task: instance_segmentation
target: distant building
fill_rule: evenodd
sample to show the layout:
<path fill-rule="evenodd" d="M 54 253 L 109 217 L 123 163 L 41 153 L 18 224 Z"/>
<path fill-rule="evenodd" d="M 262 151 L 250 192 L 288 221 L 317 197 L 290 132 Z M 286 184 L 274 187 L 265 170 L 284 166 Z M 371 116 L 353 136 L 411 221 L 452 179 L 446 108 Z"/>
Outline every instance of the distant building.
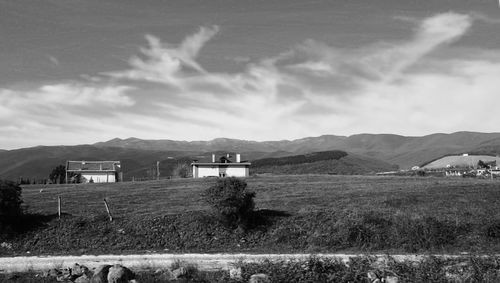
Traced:
<path fill-rule="evenodd" d="M 119 182 L 123 180 L 123 173 L 122 173 L 120 161 L 67 161 L 66 166 L 66 179 L 68 183 L 70 177 L 71 179 L 71 175 L 75 176 L 79 176 L 82 183 L 106 183 Z"/>
<path fill-rule="evenodd" d="M 216 159 L 215 154 L 212 154 L 212 162 L 196 162 L 191 163 L 193 175 L 193 178 L 212 177 L 248 177 L 249 175 L 250 162 L 241 162 L 241 158 L 240 154 L 236 154 L 236 159 L 233 163 L 229 155 L 223 156 L 217 160 Z"/>

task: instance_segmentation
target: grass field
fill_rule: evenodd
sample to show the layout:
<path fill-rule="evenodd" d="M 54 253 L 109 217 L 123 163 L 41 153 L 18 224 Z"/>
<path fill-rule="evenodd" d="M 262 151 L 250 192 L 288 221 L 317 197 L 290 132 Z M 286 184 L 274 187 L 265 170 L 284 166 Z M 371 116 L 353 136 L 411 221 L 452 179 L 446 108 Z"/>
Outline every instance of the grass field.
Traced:
<path fill-rule="evenodd" d="M 500 180 L 494 180 L 451 178 L 426 178 L 404 177 L 309 175 L 298 175 L 294 176 L 277 176 L 255 177 L 246 179 L 248 188 L 256 192 L 256 206 L 261 209 L 271 209 L 294 213 L 306 210 L 329 209 L 352 209 L 361 211 L 377 210 L 431 214 L 441 219 L 470 219 L 488 217 L 500 217 Z M 23 187 L 23 198 L 30 212 L 48 214 L 57 212 L 57 197 L 61 195 L 64 213 L 84 216 L 106 213 L 102 199 L 106 198 L 114 215 L 120 217 L 144 215 L 155 216 L 210 209 L 200 197 L 200 193 L 209 186 L 214 183 L 214 179 L 175 179 L 159 181 L 77 185 L 32 185 Z"/>
<path fill-rule="evenodd" d="M 5 240 L 15 243 L 13 251 L 0 250 L 0 254 L 15 254 L 27 250 L 41 254 L 93 252 L 97 253 L 154 250 L 181 252 L 313 252 L 364 251 L 421 252 L 500 252 L 500 184 L 498 180 L 422 177 L 341 176 L 328 175 L 303 175 L 299 176 L 260 176 L 246 179 L 248 188 L 256 192 L 256 208 L 267 213 L 269 221 L 243 234 L 221 226 L 209 213 L 210 209 L 203 201 L 200 195 L 203 190 L 214 183 L 214 179 L 184 179 L 129 183 L 75 185 L 27 186 L 23 187 L 23 197 L 30 213 L 52 215 L 57 212 L 57 197 L 62 196 L 62 211 L 66 214 L 61 221 L 53 219 L 34 230 L 28 231 L 20 237 Z M 103 198 L 108 200 L 115 221 L 108 223 Z"/>

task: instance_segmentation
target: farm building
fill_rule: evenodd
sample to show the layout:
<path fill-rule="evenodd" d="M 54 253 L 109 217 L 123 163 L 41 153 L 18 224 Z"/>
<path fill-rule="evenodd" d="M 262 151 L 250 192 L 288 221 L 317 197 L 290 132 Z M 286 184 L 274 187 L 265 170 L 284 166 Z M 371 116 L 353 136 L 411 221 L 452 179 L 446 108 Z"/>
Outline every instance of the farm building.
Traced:
<path fill-rule="evenodd" d="M 499 167 L 496 165 L 500 163 L 500 157 L 495 156 L 461 154 L 463 155 L 446 156 L 431 162 L 422 167 L 424 170 L 439 171 L 445 172 L 445 176 L 466 176 L 470 174 L 474 174 L 474 176 L 489 174 L 497 175 L 500 171 Z"/>
<path fill-rule="evenodd" d="M 218 160 L 216 160 L 215 154 L 212 154 L 212 162 L 199 162 L 195 161 L 190 165 L 192 166 L 193 178 L 212 177 L 249 177 L 249 168 L 251 164 L 250 162 L 241 162 L 241 158 L 240 154 L 236 154 L 236 159 L 234 162 L 230 159 L 230 155 L 223 156 Z"/>
<path fill-rule="evenodd" d="M 71 176 L 79 176 L 81 183 L 102 183 L 117 182 L 122 181 L 123 178 L 120 161 L 67 161 L 66 166 L 66 177 L 67 183 Z"/>
<path fill-rule="evenodd" d="M 431 162 L 427 164 L 422 167 L 424 169 L 435 169 L 458 168 L 476 168 L 480 160 L 486 163 L 490 164 L 495 162 L 495 166 L 500 163 L 500 157 L 485 155 L 475 155 L 464 154 L 460 155 L 446 156 Z"/>

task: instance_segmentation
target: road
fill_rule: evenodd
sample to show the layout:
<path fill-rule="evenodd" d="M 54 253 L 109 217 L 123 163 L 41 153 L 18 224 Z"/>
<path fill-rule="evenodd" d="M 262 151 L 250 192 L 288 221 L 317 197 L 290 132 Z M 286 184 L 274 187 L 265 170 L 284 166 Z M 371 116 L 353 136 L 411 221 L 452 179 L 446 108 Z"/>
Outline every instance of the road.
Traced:
<path fill-rule="evenodd" d="M 242 260 L 246 262 L 251 262 L 260 261 L 265 259 L 276 260 L 283 260 L 307 258 L 313 255 L 320 257 L 336 258 L 346 262 L 353 257 L 361 256 L 364 254 L 142 254 L 140 255 L 93 255 L 71 256 L 30 256 L 8 257 L 0 257 L 0 272 L 4 273 L 34 271 L 45 271 L 52 268 L 60 268 L 69 267 L 76 263 L 92 268 L 96 267 L 102 264 L 114 264 L 118 263 L 135 270 L 148 270 L 168 267 L 174 262 L 179 261 L 194 264 L 201 270 L 228 270 L 236 262 Z M 395 261 L 419 261 L 430 255 L 414 254 L 407 254 L 403 255 L 390 255 Z M 439 254 L 434 256 L 442 258 L 467 258 L 468 254 L 454 255 Z M 387 259 L 387 254 L 369 254 L 379 260 Z"/>

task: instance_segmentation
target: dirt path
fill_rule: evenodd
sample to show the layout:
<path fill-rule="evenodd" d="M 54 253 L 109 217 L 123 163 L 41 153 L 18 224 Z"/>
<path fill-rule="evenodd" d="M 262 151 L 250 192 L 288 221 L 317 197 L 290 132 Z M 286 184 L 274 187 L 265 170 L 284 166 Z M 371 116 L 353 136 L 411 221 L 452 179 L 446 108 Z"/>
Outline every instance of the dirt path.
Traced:
<path fill-rule="evenodd" d="M 102 264 L 113 264 L 118 263 L 133 269 L 138 270 L 155 269 L 169 266 L 176 261 L 181 261 L 195 264 L 201 270 L 206 270 L 229 269 L 233 263 L 242 260 L 247 262 L 260 261 L 266 259 L 277 260 L 296 259 L 307 258 L 313 254 L 144 254 L 142 255 L 94 255 L 72 256 L 41 256 L 19 257 L 0 257 L 0 272 L 5 273 L 31 271 L 43 271 L 53 268 L 60 268 L 69 267 L 76 263 L 85 265 L 90 268 L 94 268 Z M 428 255 L 409 254 L 405 255 L 389 255 L 397 261 L 419 261 Z M 315 256 L 324 257 L 337 258 L 346 261 L 353 257 L 361 256 L 364 254 L 314 254 Z M 465 258 L 469 255 L 449 255 L 441 254 L 432 256 L 443 258 Z M 384 254 L 370 254 L 382 260 L 388 257 Z"/>

